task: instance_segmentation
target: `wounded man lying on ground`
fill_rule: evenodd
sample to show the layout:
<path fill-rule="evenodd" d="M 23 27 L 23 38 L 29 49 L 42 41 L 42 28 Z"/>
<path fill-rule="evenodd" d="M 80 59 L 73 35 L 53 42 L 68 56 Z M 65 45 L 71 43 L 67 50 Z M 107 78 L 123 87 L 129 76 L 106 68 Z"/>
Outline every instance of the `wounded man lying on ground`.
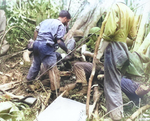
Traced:
<path fill-rule="evenodd" d="M 130 79 L 123 77 L 121 80 L 121 87 L 122 91 L 126 94 L 127 97 L 137 105 L 138 105 L 139 101 L 140 97 L 141 98 L 150 91 L 150 90 L 149 86 L 142 85 L 138 83 L 137 83 L 134 81 L 133 81 Z"/>
<path fill-rule="evenodd" d="M 122 77 L 121 81 L 120 85 L 121 83 L 121 88 L 122 90 L 130 100 L 131 100 L 137 105 L 139 102 L 139 98 L 141 98 L 150 91 L 150 88 L 147 86 L 142 85 L 137 83 L 130 79 L 123 77 Z M 76 80 L 75 84 L 79 83 L 82 84 L 82 90 L 81 90 L 77 93 L 81 94 L 85 94 L 87 93 L 88 85 L 88 80 L 91 74 L 92 70 L 93 64 L 89 62 L 76 62 L 74 65 L 74 70 L 73 68 L 76 78 Z M 93 81 L 94 85 L 96 82 L 98 85 L 98 79 L 96 78 L 101 76 L 103 79 L 104 71 L 102 66 L 101 69 L 99 68 L 96 69 L 96 72 L 93 80 L 94 82 Z M 102 73 L 99 75 L 97 74 Z M 100 73 L 99 71 L 100 69 Z M 66 86 L 67 88 L 67 85 Z"/>
<path fill-rule="evenodd" d="M 79 95 L 83 95 L 87 93 L 88 85 L 88 80 L 92 71 L 93 64 L 89 62 L 77 62 L 75 63 L 74 63 L 73 67 L 73 71 L 75 74 L 76 78 L 76 82 L 71 84 L 72 86 L 74 83 L 74 87 L 72 88 L 67 89 L 65 90 L 69 91 L 77 86 L 77 84 L 81 84 L 82 85 L 82 89 L 78 92 Z M 94 84 L 98 84 L 98 78 L 97 80 L 98 70 L 102 70 L 101 69 L 100 67 L 99 69 L 97 69 L 96 73 L 93 80 L 94 80 L 93 83 Z M 71 85 L 69 84 L 64 87 L 68 87 Z M 61 92 L 61 87 L 60 90 Z M 62 91 L 64 91 L 63 89 Z"/>

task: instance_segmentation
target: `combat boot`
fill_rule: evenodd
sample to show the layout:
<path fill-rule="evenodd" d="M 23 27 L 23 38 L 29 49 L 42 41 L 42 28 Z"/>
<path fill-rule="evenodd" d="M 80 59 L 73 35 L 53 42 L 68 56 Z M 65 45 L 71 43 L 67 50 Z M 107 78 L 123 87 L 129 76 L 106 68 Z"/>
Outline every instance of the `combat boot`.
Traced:
<path fill-rule="evenodd" d="M 118 108 L 116 109 L 112 111 L 111 111 L 109 115 L 112 120 L 115 121 L 121 121 L 121 120 L 124 116 L 123 115 L 123 111 L 122 113 L 123 108 Z"/>
<path fill-rule="evenodd" d="M 140 97 L 142 97 L 150 91 L 150 90 L 149 86 L 141 85 L 140 85 L 135 92 L 137 96 L 138 95 Z"/>

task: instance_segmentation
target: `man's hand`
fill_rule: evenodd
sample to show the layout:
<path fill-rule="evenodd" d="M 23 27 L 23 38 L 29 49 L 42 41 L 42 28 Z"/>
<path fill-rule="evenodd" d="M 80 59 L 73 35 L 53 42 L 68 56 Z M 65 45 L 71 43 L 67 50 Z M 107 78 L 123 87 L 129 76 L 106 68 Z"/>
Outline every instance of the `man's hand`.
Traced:
<path fill-rule="evenodd" d="M 68 54 L 64 57 L 63 61 L 64 60 L 65 61 L 70 60 L 73 56 L 72 51 L 68 49 L 66 53 Z"/>
<path fill-rule="evenodd" d="M 103 63 L 98 59 L 96 59 L 95 62 L 96 64 L 103 65 Z"/>
<path fill-rule="evenodd" d="M 89 51 L 84 51 L 83 54 L 85 56 L 93 57 L 94 55 L 94 53 L 92 53 Z"/>
<path fill-rule="evenodd" d="M 104 66 L 102 62 L 98 59 L 96 59 L 95 62 L 96 66 L 96 70 L 99 71 L 101 68 L 102 67 Z"/>
<path fill-rule="evenodd" d="M 58 46 L 62 49 L 67 53 L 68 50 L 64 42 L 60 39 L 58 39 L 57 42 Z"/>

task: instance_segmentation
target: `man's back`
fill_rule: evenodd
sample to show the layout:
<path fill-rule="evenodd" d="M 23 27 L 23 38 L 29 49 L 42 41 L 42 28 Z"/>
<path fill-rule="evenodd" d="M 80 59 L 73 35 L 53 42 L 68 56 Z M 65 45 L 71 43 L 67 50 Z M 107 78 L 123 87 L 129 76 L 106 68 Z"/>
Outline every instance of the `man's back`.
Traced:
<path fill-rule="evenodd" d="M 108 19 L 106 20 L 107 22 L 105 26 L 104 34 L 103 39 L 107 41 L 111 41 L 126 42 L 126 38 L 128 37 L 132 39 L 136 36 L 137 31 L 136 30 L 136 23 L 134 14 L 130 9 L 129 7 L 122 3 L 116 3 L 118 4 L 113 4 L 113 5 L 110 10 L 111 11 L 107 13 L 108 15 Z"/>
<path fill-rule="evenodd" d="M 66 30 L 64 26 L 62 23 L 60 23 L 62 22 L 57 19 L 47 19 L 43 21 L 40 23 L 39 33 L 38 31 L 38 37 L 41 38 L 48 40 L 53 40 L 55 35 L 57 34 L 59 37 L 60 38 L 62 38 L 66 32 Z"/>

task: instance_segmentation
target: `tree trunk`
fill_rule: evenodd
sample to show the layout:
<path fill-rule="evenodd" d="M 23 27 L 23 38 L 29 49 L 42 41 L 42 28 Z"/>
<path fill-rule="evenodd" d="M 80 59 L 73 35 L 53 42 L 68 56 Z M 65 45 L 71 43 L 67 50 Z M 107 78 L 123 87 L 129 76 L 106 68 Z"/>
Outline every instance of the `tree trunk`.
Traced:
<path fill-rule="evenodd" d="M 137 51 L 138 52 L 144 54 L 146 53 L 148 46 L 149 48 L 150 43 L 149 39 L 150 41 L 150 33 L 149 33 L 146 38 L 145 38 L 143 42 Z"/>
<path fill-rule="evenodd" d="M 83 37 L 86 37 L 88 34 L 90 29 L 93 27 L 97 26 L 97 24 L 101 17 L 105 11 L 106 10 L 104 2 L 103 3 L 99 0 L 94 0 L 91 2 L 89 1 L 83 2 L 83 8 L 80 8 L 81 12 L 80 10 L 78 16 L 75 21 L 76 22 L 74 22 L 72 27 L 64 37 L 63 39 L 65 40 L 65 44 L 66 44 L 70 41 L 72 37 L 76 37 L 76 31 L 78 35 L 82 35 L 79 33 L 83 32 Z M 56 51 L 60 53 L 64 53 L 64 51 L 60 48 Z"/>
<path fill-rule="evenodd" d="M 104 5 L 98 0 L 93 1 L 95 0 L 91 1 L 93 2 L 86 2 L 83 9 L 78 16 L 72 27 L 69 31 L 65 36 L 64 39 L 65 39 L 65 43 L 70 39 L 72 38 L 75 31 L 75 30 L 79 30 L 83 31 L 84 35 L 84 37 L 88 35 L 89 31 L 92 27 L 96 26 L 96 25 L 98 22 L 100 18 L 104 12 Z"/>
<path fill-rule="evenodd" d="M 140 46 L 141 45 L 143 40 L 144 34 L 145 30 L 144 32 L 145 28 L 145 26 L 148 19 L 148 14 L 150 13 L 147 12 L 149 8 L 149 4 L 146 4 L 144 9 L 142 18 L 139 29 L 135 43 L 133 50 L 136 51 L 137 51 Z"/>

